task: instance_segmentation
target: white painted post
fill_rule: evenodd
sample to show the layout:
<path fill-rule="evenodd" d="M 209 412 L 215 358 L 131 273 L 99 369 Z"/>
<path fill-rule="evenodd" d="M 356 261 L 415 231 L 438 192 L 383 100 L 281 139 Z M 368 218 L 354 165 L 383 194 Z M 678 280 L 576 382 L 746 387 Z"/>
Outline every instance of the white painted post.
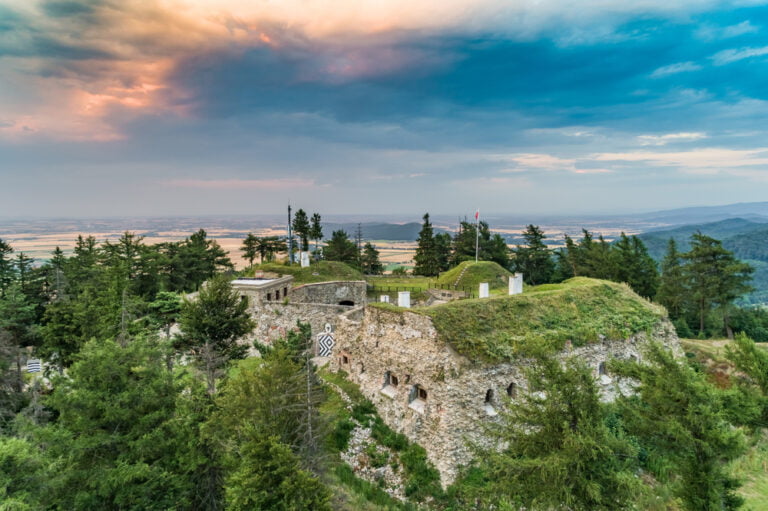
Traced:
<path fill-rule="evenodd" d="M 302 251 L 300 256 L 301 266 L 302 268 L 309 267 L 310 265 L 310 255 L 308 251 Z"/>
<path fill-rule="evenodd" d="M 479 297 L 482 298 L 489 298 L 489 283 L 480 283 L 479 286 Z"/>
<path fill-rule="evenodd" d="M 400 291 L 402 292 L 398 292 L 398 306 L 401 307 L 406 308 L 410 308 L 410 292 L 408 291 Z"/>
<path fill-rule="evenodd" d="M 523 291 L 523 273 L 516 273 L 509 278 L 509 295 L 521 294 Z"/>
<path fill-rule="evenodd" d="M 385 294 L 384 295 L 380 295 L 380 302 L 383 303 L 390 303 L 390 296 Z"/>

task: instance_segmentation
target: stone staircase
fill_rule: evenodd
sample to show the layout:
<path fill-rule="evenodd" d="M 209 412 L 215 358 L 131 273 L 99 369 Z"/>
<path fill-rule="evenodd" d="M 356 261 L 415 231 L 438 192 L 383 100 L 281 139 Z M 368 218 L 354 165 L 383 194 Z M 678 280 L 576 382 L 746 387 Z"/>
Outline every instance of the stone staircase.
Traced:
<path fill-rule="evenodd" d="M 453 285 L 454 289 L 457 289 L 460 282 L 470 265 L 465 265 L 458 277 Z"/>

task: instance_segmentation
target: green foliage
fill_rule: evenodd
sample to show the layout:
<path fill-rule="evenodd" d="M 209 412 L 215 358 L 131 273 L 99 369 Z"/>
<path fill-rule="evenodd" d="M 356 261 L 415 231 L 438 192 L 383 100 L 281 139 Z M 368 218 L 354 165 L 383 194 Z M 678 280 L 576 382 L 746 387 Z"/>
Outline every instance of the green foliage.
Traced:
<path fill-rule="evenodd" d="M 546 349 L 553 351 L 561 349 L 567 339 L 578 345 L 598 341 L 600 334 L 612 339 L 624 339 L 637 332 L 649 331 L 663 316 L 663 310 L 638 297 L 628 287 L 613 283 L 583 278 L 574 278 L 562 284 L 540 286 L 522 295 L 492 297 L 488 299 L 454 302 L 423 309 L 419 312 L 431 317 L 440 337 L 451 344 L 459 353 L 473 360 L 496 362 L 510 360 L 531 350 Z"/>
<path fill-rule="evenodd" d="M 347 233 L 341 229 L 333 232 L 330 240 L 327 240 L 323 253 L 324 259 L 331 261 L 336 261 L 348 264 L 353 266 L 357 266 L 358 256 L 358 250 L 356 245 L 348 237 Z"/>
<path fill-rule="evenodd" d="M 182 397 L 183 383 L 166 369 L 159 348 L 138 338 L 124 348 L 112 341 L 92 342 L 85 345 L 76 363 L 71 366 L 66 377 L 56 378 L 53 392 L 45 402 L 57 416 L 56 424 L 32 431 L 37 443 L 46 446 L 46 456 L 62 464 L 61 470 L 51 475 L 51 493 L 44 497 L 54 509 L 128 509 L 145 510 L 189 507 L 195 490 L 188 475 L 200 459 L 195 447 L 194 430 L 177 412 L 177 403 Z"/>
<path fill-rule="evenodd" d="M 236 462 L 225 479 L 225 493 L 227 509 L 235 511 L 268 510 L 281 511 L 330 510 L 330 492 L 319 480 L 301 467 L 297 456 L 275 436 L 263 436 L 260 431 L 252 431 L 241 441 Z"/>
<path fill-rule="evenodd" d="M 243 257 L 249 262 L 249 266 L 253 266 L 254 260 L 259 252 L 259 238 L 254 235 L 253 233 L 249 232 L 243 241 L 241 248 L 241 250 L 243 253 Z"/>
<path fill-rule="evenodd" d="M 179 321 L 183 334 L 175 341 L 178 348 L 188 351 L 194 358 L 206 376 L 209 392 L 214 394 L 216 378 L 220 376 L 223 369 L 230 360 L 244 358 L 248 347 L 237 342 L 239 338 L 251 332 L 255 326 L 247 311 L 248 305 L 232 287 L 228 279 L 223 276 L 218 276 L 209 281 L 200 291 L 196 299 L 183 301 Z"/>
<path fill-rule="evenodd" d="M 441 270 L 438 259 L 437 249 L 434 237 L 434 231 L 427 212 L 423 218 L 424 223 L 418 237 L 416 252 L 414 258 L 415 265 L 413 271 L 413 275 L 437 276 Z"/>
<path fill-rule="evenodd" d="M 465 221 L 461 221 L 458 231 L 453 240 L 453 251 L 451 257 L 451 263 L 455 266 L 464 261 L 474 261 L 476 257 L 480 261 L 492 261 L 505 268 L 509 265 L 509 250 L 503 238 L 498 234 L 491 234 L 487 222 L 479 221 L 479 238 L 478 234 L 478 225 Z"/>
<path fill-rule="evenodd" d="M 656 301 L 666 307 L 672 319 L 682 318 L 685 311 L 688 293 L 686 276 L 683 269 L 681 255 L 677 250 L 677 246 L 674 239 L 670 239 L 665 256 L 661 263 L 661 271 L 660 284 L 656 296 Z"/>
<path fill-rule="evenodd" d="M 378 275 L 382 273 L 383 267 L 379 259 L 379 252 L 370 242 L 366 242 L 363 248 L 361 259 L 361 269 L 363 273 L 370 275 Z"/>
<path fill-rule="evenodd" d="M 501 422 L 488 426 L 494 442 L 507 446 L 500 451 L 490 449 L 482 451 L 480 465 L 487 475 L 488 483 L 481 493 L 486 504 L 492 505 L 506 501 L 528 508 L 545 509 L 564 507 L 572 510 L 629 509 L 640 483 L 634 475 L 636 450 L 620 431 L 609 427 L 607 409 L 602 405 L 592 369 L 581 359 L 571 358 L 563 364 L 555 357 L 538 357 L 526 373 L 529 389 L 537 389 L 508 402 L 508 408 L 501 410 Z"/>
<path fill-rule="evenodd" d="M 441 274 L 436 282 L 441 285 L 446 285 L 455 286 L 459 289 L 467 287 L 476 291 L 480 283 L 487 282 L 490 289 L 506 289 L 508 285 L 508 279 L 512 274 L 495 262 L 487 261 L 481 261 L 476 263 L 472 260 L 463 262 L 454 268 Z"/>
<path fill-rule="evenodd" d="M 674 492 L 682 501 L 686 509 L 699 511 L 733 509 L 740 507 L 741 499 L 734 493 L 739 484 L 726 470 L 725 464 L 739 456 L 744 450 L 743 434 L 728 422 L 728 412 L 724 404 L 726 394 L 708 383 L 702 374 L 675 359 L 673 355 L 658 344 L 649 347 L 645 363 L 617 362 L 610 366 L 619 375 L 632 377 L 640 382 L 637 393 L 620 401 L 621 410 L 628 432 L 638 438 L 647 453 L 649 469 L 666 464 L 654 463 L 654 459 L 662 458 L 673 466 L 676 477 Z"/>
<path fill-rule="evenodd" d="M 49 480 L 55 473 L 55 466 L 45 459 L 41 451 L 33 444 L 25 439 L 0 436 L 0 511 L 30 511 L 43 508 L 44 495 L 49 491 Z"/>
<path fill-rule="evenodd" d="M 551 252 L 542 241 L 547 238 L 543 231 L 537 226 L 530 224 L 526 228 L 522 235 L 526 242 L 525 246 L 518 245 L 513 252 L 514 257 L 512 263 L 515 272 L 519 272 L 523 273 L 525 282 L 531 285 L 544 284 L 550 282 L 555 270 L 555 266 Z"/>
<path fill-rule="evenodd" d="M 752 289 L 748 284 L 753 270 L 750 266 L 735 259 L 732 253 L 723 248 L 721 242 L 696 232 L 691 238 L 691 250 L 681 256 L 687 263 L 684 267 L 684 273 L 686 277 L 690 294 L 690 299 L 698 312 L 699 322 L 699 333 L 704 335 L 706 314 L 713 308 L 718 307 L 723 313 L 724 330 L 729 330 L 729 318 L 728 309 L 735 299 Z"/>
<path fill-rule="evenodd" d="M 301 244 L 301 250 L 306 251 L 310 250 L 308 242 L 310 234 L 311 228 L 307 214 L 302 208 L 296 211 L 293 219 L 292 226 L 293 232 L 299 237 Z"/>

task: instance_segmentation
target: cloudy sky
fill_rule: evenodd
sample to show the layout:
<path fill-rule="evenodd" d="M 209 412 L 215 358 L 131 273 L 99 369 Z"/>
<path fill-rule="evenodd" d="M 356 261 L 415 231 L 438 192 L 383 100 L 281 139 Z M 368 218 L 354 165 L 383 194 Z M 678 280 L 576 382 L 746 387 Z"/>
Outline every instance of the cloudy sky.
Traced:
<path fill-rule="evenodd" d="M 768 200 L 768 2 L 685 0 L 0 0 L 0 216 L 87 216 L 275 213 L 288 202 L 326 213 L 415 213 L 470 214 L 478 206 L 490 213 L 550 213 L 627 212 L 687 206 Z"/>

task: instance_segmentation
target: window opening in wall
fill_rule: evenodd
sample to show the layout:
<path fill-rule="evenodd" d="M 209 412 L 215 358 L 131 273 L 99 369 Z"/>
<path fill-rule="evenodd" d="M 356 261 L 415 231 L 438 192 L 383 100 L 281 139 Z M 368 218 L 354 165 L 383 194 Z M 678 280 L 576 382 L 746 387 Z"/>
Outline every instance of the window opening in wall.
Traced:
<path fill-rule="evenodd" d="M 243 295 L 240 296 L 241 302 L 246 303 L 248 302 L 248 300 L 247 296 Z"/>
<path fill-rule="evenodd" d="M 272 295 L 271 293 L 267 293 L 266 298 L 267 301 L 271 301 L 272 299 Z"/>
<path fill-rule="evenodd" d="M 606 364 L 605 362 L 600 362 L 598 366 L 598 375 L 600 376 L 607 375 Z"/>
<path fill-rule="evenodd" d="M 396 376 L 391 373 L 391 371 L 386 371 L 384 377 L 384 383 L 382 388 L 381 393 L 388 397 L 393 398 L 397 395 L 396 388 L 398 384 L 398 380 Z"/>
<path fill-rule="evenodd" d="M 343 300 L 339 302 L 338 301 L 338 305 L 347 306 L 354 306 L 354 302 L 349 300 Z"/>
<path fill-rule="evenodd" d="M 279 300 L 280 298 L 280 290 L 276 290 L 275 295 L 275 300 Z"/>
<path fill-rule="evenodd" d="M 507 395 L 511 398 L 513 398 L 517 397 L 517 388 L 516 384 L 514 382 L 510 383 L 506 390 L 507 391 Z"/>
<path fill-rule="evenodd" d="M 343 364 L 349 364 L 349 359 L 346 355 L 342 355 L 341 358 L 342 365 Z"/>
<path fill-rule="evenodd" d="M 286 297 L 287 297 L 288 293 L 288 288 L 286 287 L 284 287 L 283 292 L 283 296 Z"/>
<path fill-rule="evenodd" d="M 409 394 L 409 408 L 410 408 L 420 413 L 424 413 L 426 405 L 427 396 L 428 396 L 426 389 L 417 384 L 413 385 Z"/>
<path fill-rule="evenodd" d="M 494 393 L 493 389 L 488 389 L 485 395 L 484 410 L 488 416 L 496 416 L 497 413 L 493 405 L 494 397 Z"/>

